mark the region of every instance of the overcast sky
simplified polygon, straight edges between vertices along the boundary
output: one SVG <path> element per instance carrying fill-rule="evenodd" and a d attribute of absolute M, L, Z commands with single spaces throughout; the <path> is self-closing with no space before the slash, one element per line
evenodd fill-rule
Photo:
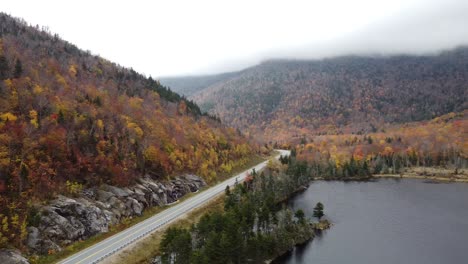
<path fill-rule="evenodd" d="M 155 77 L 171 75 L 202 74 L 236 70 L 253 65 L 263 60 L 274 58 L 319 58 L 349 54 L 367 54 L 426 53 L 468 44 L 468 0 L 307 0 L 303 1 L 247 0 L 190 0 L 186 1 L 172 0 L 151 1 L 89 0 L 71 1 L 55 0 L 2 0 L 0 11 L 23 18 L 30 23 L 49 27 L 51 31 L 81 48 L 138 71 Z"/>

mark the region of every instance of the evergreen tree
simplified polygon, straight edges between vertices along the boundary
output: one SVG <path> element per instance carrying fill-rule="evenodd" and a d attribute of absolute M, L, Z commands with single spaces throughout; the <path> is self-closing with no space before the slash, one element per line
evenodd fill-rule
<path fill-rule="evenodd" d="M 20 78 L 22 74 L 23 70 L 21 61 L 18 59 L 17 58 L 15 65 L 13 77 L 16 78 Z"/>
<path fill-rule="evenodd" d="M 354 156 L 351 156 L 350 162 L 349 165 L 349 176 L 353 177 L 357 175 L 357 170 L 358 172 L 357 166 L 356 159 L 355 161 Z"/>
<path fill-rule="evenodd" d="M 228 210 L 235 205 L 235 198 L 232 194 L 230 190 L 229 186 L 226 186 L 225 193 L 226 195 L 224 201 L 224 207 L 226 211 Z"/>
<path fill-rule="evenodd" d="M 375 164 L 374 167 L 373 172 L 374 174 L 378 174 L 381 173 L 381 172 L 383 168 L 383 162 L 380 156 L 378 156 L 375 161 L 374 164 Z"/>
<path fill-rule="evenodd" d="M 5 56 L 1 55 L 0 56 L 0 80 L 4 80 L 8 78 L 9 73 L 9 69 L 8 62 Z"/>
<path fill-rule="evenodd" d="M 300 223 L 304 223 L 305 218 L 305 214 L 303 210 L 301 209 L 300 209 L 295 212 L 295 216 L 298 220 Z"/>
<path fill-rule="evenodd" d="M 361 176 L 371 176 L 371 174 L 369 168 L 368 162 L 366 160 L 363 162 L 362 169 L 362 173 L 363 175 Z"/>
<path fill-rule="evenodd" d="M 401 171 L 402 163 L 401 165 L 401 160 L 399 156 L 397 156 L 394 161 L 393 163 L 394 173 L 400 173 Z"/>
<path fill-rule="evenodd" d="M 296 150 L 294 147 L 291 151 L 290 156 L 291 157 L 295 158 L 296 156 Z"/>
<path fill-rule="evenodd" d="M 288 165 L 288 170 L 279 175 L 272 175 L 269 171 L 259 173 L 253 170 L 251 175 L 257 175 L 248 188 L 241 184 L 225 188 L 226 196 L 224 202 L 225 210 L 216 211 L 203 215 L 198 223 L 193 225 L 190 232 L 183 229 L 171 229 L 167 231 L 160 246 L 163 263 L 211 263 L 215 264 L 242 263 L 258 263 L 294 245 L 294 237 L 310 232 L 312 227 L 308 224 L 304 211 L 298 210 L 294 213 L 287 208 L 280 209 L 278 203 L 293 193 L 302 182 L 295 177 L 308 171 L 304 163 L 294 161 Z M 323 206 L 319 217 L 323 216 Z"/>
<path fill-rule="evenodd" d="M 286 156 L 280 155 L 279 162 L 280 160 L 281 164 L 288 164 L 289 160 L 288 156 Z"/>
<path fill-rule="evenodd" d="M 320 202 L 318 202 L 315 207 L 313 213 L 314 217 L 316 217 L 320 220 L 324 215 L 324 211 L 323 213 L 324 208 L 323 204 Z"/>
<path fill-rule="evenodd" d="M 180 264 L 186 264 L 190 263 L 190 258 L 192 254 L 191 236 L 188 230 L 184 229 L 174 228 L 169 228 L 165 233 L 163 238 L 161 242 L 162 260 L 163 263 Z"/>

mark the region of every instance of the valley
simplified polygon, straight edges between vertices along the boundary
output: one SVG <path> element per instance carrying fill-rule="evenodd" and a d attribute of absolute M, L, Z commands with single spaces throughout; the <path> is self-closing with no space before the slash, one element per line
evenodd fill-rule
<path fill-rule="evenodd" d="M 355 2 L 343 9 L 344 2 L 322 13 L 328 16 L 318 22 L 321 6 L 317 3 L 300 10 L 303 4 L 209 4 L 204 1 L 173 7 L 171 1 L 133 3 L 93 4 L 92 10 L 72 12 L 63 6 L 44 4 L 33 13 L 33 2 L 18 11 L 25 19 L 3 10 L 16 4 L 10 1 L 0 8 L 0 264 L 97 263 L 159 264 L 330 263 L 459 263 L 468 257 L 462 245 L 467 245 L 466 204 L 468 180 L 468 39 L 458 39 L 459 32 L 441 28 L 458 22 L 464 32 L 467 6 L 453 9 L 449 14 L 389 31 L 377 21 L 390 20 L 391 5 L 380 13 L 372 5 Z M 427 12 L 442 13 L 450 3 L 436 4 L 437 0 L 411 11 L 418 3 L 391 3 L 406 16 Z M 340 31 L 323 22 L 334 16 Z M 423 24 L 427 34 L 410 32 Z M 407 20 L 394 19 L 396 25 Z M 371 16 L 367 9 L 377 11 Z"/>

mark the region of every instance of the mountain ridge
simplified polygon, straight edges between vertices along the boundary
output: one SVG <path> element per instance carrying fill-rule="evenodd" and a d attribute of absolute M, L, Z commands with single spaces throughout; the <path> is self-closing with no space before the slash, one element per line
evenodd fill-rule
<path fill-rule="evenodd" d="M 271 60 L 244 70 L 238 74 L 206 87 L 189 97 L 200 105 L 201 110 L 220 117 L 222 121 L 241 130 L 248 135 L 268 141 L 286 141 L 293 136 L 309 134 L 338 133 L 362 133 L 371 132 L 385 124 L 410 122 L 430 119 L 451 112 L 460 112 L 467 108 L 468 56 L 468 47 L 460 47 L 453 50 L 440 52 L 436 55 L 416 56 L 405 55 L 393 56 L 348 56 L 319 60 Z"/>
<path fill-rule="evenodd" d="M 320 62 L 338 59 L 368 58 L 371 59 L 383 59 L 413 57 L 433 57 L 454 52 L 462 52 L 466 53 L 468 49 L 468 45 L 462 45 L 449 49 L 443 49 L 436 51 L 415 55 L 410 53 L 390 54 L 381 53 L 365 54 L 354 54 L 330 56 L 314 59 L 290 58 L 273 58 L 264 60 L 254 65 L 244 68 L 240 70 L 210 74 L 179 75 L 169 76 L 163 76 L 158 79 L 162 84 L 185 96 L 190 97 L 218 82 L 226 81 L 227 80 L 259 66 L 267 64 L 271 64 L 287 62 L 307 63 L 314 62 Z M 198 84 L 189 83 L 194 80 Z M 184 91 L 189 90 L 189 93 Z"/>

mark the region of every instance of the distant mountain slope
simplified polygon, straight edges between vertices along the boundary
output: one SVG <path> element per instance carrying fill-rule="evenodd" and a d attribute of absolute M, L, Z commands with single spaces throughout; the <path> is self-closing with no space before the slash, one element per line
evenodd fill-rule
<path fill-rule="evenodd" d="M 0 248 L 9 243 L 21 248 L 25 237 L 27 223 L 34 220 L 28 217 L 31 206 L 60 194 L 72 195 L 83 187 L 97 186 L 104 183 L 123 186 L 130 184 L 143 175 L 164 179 L 176 174 L 191 172 L 197 173 L 209 182 L 216 180 L 218 174 L 230 171 L 234 166 L 245 164 L 257 147 L 250 144 L 237 131 L 201 114 L 198 106 L 166 88 L 157 81 L 145 77 L 134 71 L 83 51 L 71 44 L 34 27 L 28 26 L 25 22 L 0 13 L 0 219 L 3 227 L 0 231 Z"/>
<path fill-rule="evenodd" d="M 446 113 L 462 111 L 468 107 L 468 48 L 461 48 L 445 52 L 435 56 L 356 57 L 352 56 L 310 61 L 269 61 L 243 71 L 239 75 L 225 81 L 217 83 L 200 91 L 191 97 L 201 106 L 202 110 L 218 115 L 224 122 L 240 129 L 246 133 L 265 140 L 289 140 L 292 136 L 300 137 L 305 134 L 318 133 L 363 132 L 374 131 L 386 123 L 401 123 L 429 119 Z"/>
<path fill-rule="evenodd" d="M 222 82 L 240 74 L 240 72 L 231 72 L 227 73 L 223 73 L 214 75 L 192 76 L 170 77 L 164 77 L 159 79 L 162 85 L 169 87 L 174 91 L 187 97 L 189 97 L 198 92 L 206 88 L 219 82 Z"/>

